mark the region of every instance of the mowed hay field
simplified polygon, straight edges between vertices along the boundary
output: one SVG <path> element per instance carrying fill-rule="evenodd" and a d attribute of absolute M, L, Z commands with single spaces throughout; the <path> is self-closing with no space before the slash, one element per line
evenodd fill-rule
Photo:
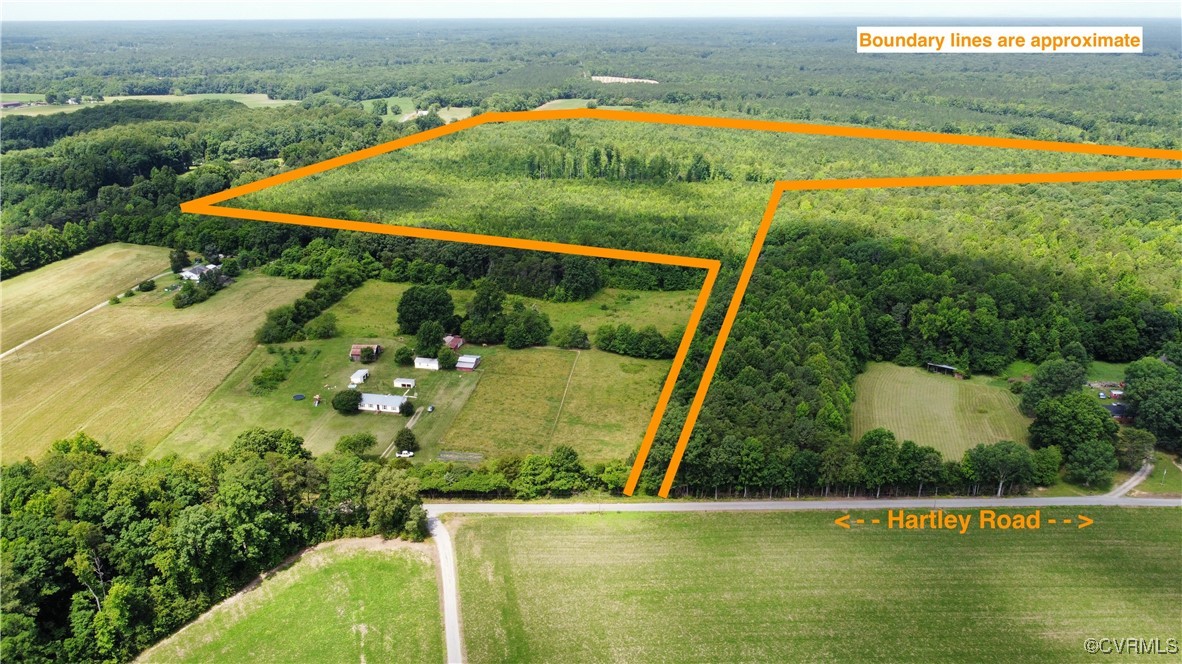
<path fill-rule="evenodd" d="M 961 380 L 912 367 L 901 367 L 887 363 L 871 363 L 854 383 L 856 399 L 853 405 L 853 433 L 856 438 L 873 428 L 884 427 L 894 432 L 899 439 L 934 447 L 950 460 L 960 459 L 964 452 L 980 443 L 990 443 L 1005 440 L 1027 443 L 1029 421 L 1017 410 L 1018 397 L 1005 389 L 988 385 L 987 379 Z"/>
<path fill-rule="evenodd" d="M 138 441 L 148 451 L 182 421 L 254 348 L 253 334 L 268 309 L 292 302 L 311 287 L 313 282 L 281 279 L 251 273 L 205 302 L 182 310 L 175 309 L 162 289 L 129 298 L 119 305 L 108 306 L 4 358 L 0 366 L 4 378 L 0 393 L 0 419 L 3 423 L 3 460 L 40 455 L 51 442 L 80 430 L 92 435 L 110 449 L 121 450 Z"/>
<path fill-rule="evenodd" d="M 168 249 L 128 244 L 108 244 L 30 272 L 0 281 L 0 350 L 5 351 L 76 316 L 143 281 L 169 269 Z"/>
<path fill-rule="evenodd" d="M 142 655 L 138 661 L 167 663 L 228 662 L 286 663 L 291 662 L 440 662 L 444 661 L 441 617 L 435 569 L 430 545 L 373 539 L 341 540 L 322 545 L 304 555 L 290 567 L 266 578 L 259 586 L 223 602 L 173 636 Z"/>
<path fill-rule="evenodd" d="M 1182 638 L 1177 608 L 1182 604 L 1182 516 L 1177 509 L 1086 508 L 1096 524 L 1084 530 L 1044 523 L 1040 531 L 905 531 L 866 526 L 845 531 L 833 524 L 837 512 L 608 514 L 556 516 L 466 516 L 455 525 L 467 656 L 473 664 L 494 662 L 1078 662 L 1088 660 L 1084 639 L 1103 637 Z M 1075 509 L 1044 508 L 1043 519 L 1076 515 Z M 883 518 L 885 510 L 857 512 L 854 517 Z"/>

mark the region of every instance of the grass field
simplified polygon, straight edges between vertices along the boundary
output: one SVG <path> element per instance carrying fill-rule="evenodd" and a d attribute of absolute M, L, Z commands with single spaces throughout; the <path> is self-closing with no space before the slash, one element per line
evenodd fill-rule
<path fill-rule="evenodd" d="M 856 438 L 876 427 L 887 427 L 901 440 L 912 440 L 917 444 L 935 447 L 948 459 L 959 459 L 965 451 L 979 444 L 1007 440 L 1027 442 L 1029 421 L 1017 409 L 1018 397 L 1005 390 L 988 384 L 988 378 L 982 377 L 967 381 L 932 373 L 913 367 L 901 367 L 887 363 L 871 363 L 855 382 L 856 400 L 853 407 L 853 432 Z"/>
<path fill-rule="evenodd" d="M 367 111 L 372 111 L 373 103 L 379 99 L 385 99 L 387 102 L 388 110 L 394 106 L 398 106 L 402 112 L 398 114 L 392 114 L 388 112 L 383 118 L 383 121 L 396 121 L 407 114 L 415 111 L 415 103 L 413 99 L 408 97 L 388 97 L 363 100 L 361 102 L 364 107 Z"/>
<path fill-rule="evenodd" d="M 442 451 L 478 453 L 490 457 L 511 453 L 545 452 L 566 443 L 591 460 L 622 458 L 639 442 L 670 364 L 666 361 L 639 360 L 592 350 L 579 354 L 554 348 L 510 350 L 502 346 L 466 347 L 462 351 L 483 355 L 481 369 L 475 373 L 423 371 L 395 365 L 393 351 L 412 340 L 397 333 L 396 304 L 410 284 L 369 281 L 330 309 L 338 318 L 339 337 L 329 340 L 290 343 L 284 346 L 305 349 L 286 380 L 272 393 L 261 395 L 251 393 L 252 378 L 279 359 L 259 346 L 204 401 L 151 452 L 152 457 L 173 453 L 196 458 L 228 445 L 239 432 L 248 427 L 289 428 L 305 439 L 305 447 L 317 455 L 330 451 L 342 435 L 369 431 L 379 440 L 375 453 L 383 450 L 409 421 L 391 414 L 339 415 L 328 403 L 333 393 L 346 386 L 349 374 L 359 366 L 348 361 L 347 350 L 352 343 L 380 343 L 387 351 L 367 369 L 372 373 L 363 390 L 377 393 L 404 394 L 391 385 L 395 377 L 415 378 L 412 402 L 420 409 L 434 404 L 435 412 L 421 414 L 412 426 L 421 446 L 418 458 L 433 459 Z M 604 322 L 656 325 L 668 334 L 682 328 L 695 294 L 683 292 L 660 293 L 607 290 L 587 301 L 574 303 L 529 302 L 550 314 L 555 326 L 580 320 L 590 330 Z M 451 291 L 460 312 L 473 291 Z M 315 408 L 310 397 L 320 393 L 326 402 Z M 303 394 L 308 398 L 295 402 L 294 394 Z"/>
<path fill-rule="evenodd" d="M 137 661 L 179 663 L 194 662 L 440 662 L 444 661 L 442 631 L 436 576 L 430 545 L 373 539 L 341 540 L 316 547 L 288 568 L 269 576 L 257 587 L 218 605 L 181 631 L 142 655 Z"/>
<path fill-rule="evenodd" d="M 266 94 L 226 93 L 207 93 L 202 94 L 168 95 L 134 95 L 105 97 L 104 102 L 90 102 L 74 105 L 61 104 L 48 106 L 22 107 L 4 110 L 2 115 L 41 115 L 65 112 L 71 112 L 91 107 L 123 100 L 144 100 L 168 103 L 193 102 L 209 99 L 226 99 L 239 102 L 251 108 L 272 107 L 299 103 L 295 100 L 279 100 L 269 99 Z M 4 101 L 43 101 L 45 95 L 3 95 Z"/>
<path fill-rule="evenodd" d="M 113 295 L 120 294 L 143 280 L 169 270 L 168 249 L 126 244 L 109 244 L 15 277 L 0 281 L 0 350 L 5 351 L 105 301 Z"/>
<path fill-rule="evenodd" d="M 0 369 L 4 378 L 0 391 L 0 419 L 3 423 L 4 461 L 39 455 L 54 440 L 83 429 L 111 449 L 121 450 L 138 441 L 150 450 L 206 398 L 254 348 L 253 332 L 269 309 L 292 301 L 311 287 L 311 282 L 273 278 L 255 274 L 247 275 L 209 301 L 185 309 L 175 310 L 161 288 L 101 309 L 83 319 L 3 359 Z"/>
<path fill-rule="evenodd" d="M 1088 381 L 1103 382 L 1123 382 L 1126 368 L 1129 363 L 1112 363 L 1097 361 L 1092 361 L 1088 367 L 1086 377 Z"/>
<path fill-rule="evenodd" d="M 470 117 L 472 112 L 470 107 L 448 107 L 438 110 L 439 117 L 448 123 L 465 118 Z"/>
<path fill-rule="evenodd" d="M 530 517 L 466 516 L 455 525 L 465 641 L 470 662 L 880 662 L 1077 662 L 1087 660 L 1085 638 L 1136 636 L 1162 639 L 1182 637 L 1177 607 L 1182 603 L 1182 517 L 1177 509 L 1087 508 L 1096 524 L 1084 530 L 1046 524 L 1039 531 L 902 531 L 870 526 L 845 531 L 832 523 L 838 513 L 618 514 Z M 1043 519 L 1076 515 L 1065 508 L 1043 510 Z M 883 510 L 854 515 L 881 518 Z"/>
<path fill-rule="evenodd" d="M 534 110 L 553 110 L 574 109 L 587 108 L 588 103 L 596 100 L 592 99 L 555 99 L 539 106 Z"/>

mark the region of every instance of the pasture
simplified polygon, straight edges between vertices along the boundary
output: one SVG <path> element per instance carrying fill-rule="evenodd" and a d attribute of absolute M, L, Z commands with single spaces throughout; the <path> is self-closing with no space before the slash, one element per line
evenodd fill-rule
<path fill-rule="evenodd" d="M 1007 390 L 989 384 L 989 379 L 981 377 L 966 381 L 912 367 L 901 367 L 887 363 L 870 363 L 854 384 L 856 399 L 853 405 L 853 434 L 856 438 L 877 427 L 885 427 L 894 432 L 899 440 L 911 440 L 920 445 L 932 446 L 941 452 L 945 459 L 956 460 L 967 450 L 979 444 L 1010 440 L 1026 444 L 1029 422 L 1017 409 L 1018 397 Z"/>
<path fill-rule="evenodd" d="M 5 351 L 107 300 L 113 295 L 120 294 L 144 280 L 169 270 L 168 250 L 163 248 L 117 243 L 96 248 L 70 258 L 52 263 L 42 268 L 0 281 L 0 350 Z"/>
<path fill-rule="evenodd" d="M 433 555 L 430 545 L 368 538 L 334 541 L 307 551 L 290 566 L 267 575 L 260 584 L 217 605 L 188 626 L 141 655 L 137 662 L 198 662 L 443 662 L 442 624 Z"/>
<path fill-rule="evenodd" d="M 311 282 L 248 274 L 207 302 L 181 310 L 174 309 L 162 287 L 104 308 L 0 360 L 4 380 L 0 390 L 0 419 L 3 423 L 4 461 L 40 455 L 52 441 L 83 430 L 113 450 L 125 450 L 137 442 L 149 451 L 192 412 L 254 348 L 253 330 L 262 322 L 265 310 L 291 302 L 310 288 Z"/>
<path fill-rule="evenodd" d="M 835 512 L 642 514 L 638 513 L 520 517 L 467 515 L 450 525 L 456 537 L 464 634 L 470 662 L 795 662 L 806 661 L 915 662 L 1076 662 L 1085 660 L 1084 639 L 1111 634 L 1165 639 L 1182 637 L 1176 609 L 1182 601 L 1182 516 L 1177 509 L 1087 508 L 1096 524 L 1084 530 L 1046 524 L 1038 531 L 902 531 L 873 526 L 844 530 L 834 525 Z M 1075 509 L 1047 508 L 1044 518 L 1075 516 Z M 855 513 L 855 517 L 883 517 L 880 510 Z"/>

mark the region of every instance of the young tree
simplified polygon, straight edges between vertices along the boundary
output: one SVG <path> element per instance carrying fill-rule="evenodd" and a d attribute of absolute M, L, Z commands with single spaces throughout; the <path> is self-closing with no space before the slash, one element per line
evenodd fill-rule
<path fill-rule="evenodd" d="M 1156 439 L 1153 433 L 1142 429 L 1131 427 L 1122 427 L 1118 433 L 1115 451 L 1120 468 L 1127 470 L 1138 470 L 1146 463 L 1152 460 Z"/>
<path fill-rule="evenodd" d="M 1053 445 L 1033 451 L 1033 472 L 1031 481 L 1038 486 L 1049 487 L 1059 483 L 1059 471 L 1062 465 L 1062 455 L 1058 446 Z"/>
<path fill-rule="evenodd" d="M 877 428 L 864 434 L 858 442 L 858 454 L 862 462 L 865 485 L 867 489 L 874 489 L 876 498 L 880 497 L 882 485 L 895 483 L 898 473 L 898 462 L 899 446 L 894 433 L 884 428 Z"/>
<path fill-rule="evenodd" d="M 417 356 L 432 358 L 436 358 L 443 343 L 444 329 L 438 321 L 432 320 L 424 322 L 418 329 L 416 336 L 415 352 Z"/>
<path fill-rule="evenodd" d="M 1090 439 L 1076 445 L 1069 457 L 1066 466 L 1067 479 L 1074 482 L 1082 483 L 1086 486 L 1098 485 L 1102 487 L 1111 484 L 1113 475 L 1118 466 L 1113 446 L 1106 441 Z"/>
<path fill-rule="evenodd" d="M 361 392 L 353 389 L 347 389 L 336 393 L 333 397 L 331 402 L 334 409 L 343 414 L 350 414 L 357 413 L 362 399 Z"/>
<path fill-rule="evenodd" d="M 377 356 L 373 347 L 366 346 L 361 349 L 359 358 L 362 363 L 367 364 L 374 362 Z"/>
<path fill-rule="evenodd" d="M 335 452 L 356 455 L 361 455 L 378 444 L 376 438 L 373 434 L 366 432 L 352 434 L 342 436 L 335 445 Z"/>
<path fill-rule="evenodd" d="M 402 428 L 395 437 L 395 445 L 399 451 L 409 451 L 416 452 L 420 449 L 415 434 L 410 429 Z"/>
<path fill-rule="evenodd" d="M 554 334 L 554 342 L 558 347 L 572 349 L 589 349 L 591 346 L 588 334 L 578 324 L 572 324 L 558 328 Z"/>
<path fill-rule="evenodd" d="M 438 352 L 438 358 L 441 370 L 454 370 L 458 362 L 458 354 L 454 351 L 447 347 L 442 347 Z"/>
<path fill-rule="evenodd" d="M 191 260 L 187 252 L 182 247 L 176 247 L 170 254 L 170 265 L 172 272 L 179 273 L 191 265 Z"/>
<path fill-rule="evenodd" d="M 400 414 L 406 417 L 412 417 L 415 411 L 415 408 L 412 402 L 409 399 L 404 401 L 400 404 L 399 411 Z"/>
<path fill-rule="evenodd" d="M 402 366 L 412 366 L 414 359 L 414 353 L 408 346 L 401 346 L 395 351 L 394 356 L 396 363 Z"/>

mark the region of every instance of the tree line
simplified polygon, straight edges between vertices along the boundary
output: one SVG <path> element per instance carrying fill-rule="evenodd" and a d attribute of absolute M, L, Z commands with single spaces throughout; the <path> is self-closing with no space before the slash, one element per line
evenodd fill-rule
<path fill-rule="evenodd" d="M 420 482 L 402 466 L 360 457 L 355 445 L 338 445 L 338 451 L 313 459 L 298 436 L 287 430 L 250 429 L 241 433 L 227 448 L 200 462 L 176 458 L 142 459 L 135 453 L 112 454 L 83 433 L 55 442 L 44 458 L 3 466 L 0 511 L 0 553 L 4 564 L 3 612 L 0 651 L 5 661 L 126 662 L 303 547 L 339 537 L 375 535 L 421 539 L 426 535 L 426 516 L 419 497 Z"/>

